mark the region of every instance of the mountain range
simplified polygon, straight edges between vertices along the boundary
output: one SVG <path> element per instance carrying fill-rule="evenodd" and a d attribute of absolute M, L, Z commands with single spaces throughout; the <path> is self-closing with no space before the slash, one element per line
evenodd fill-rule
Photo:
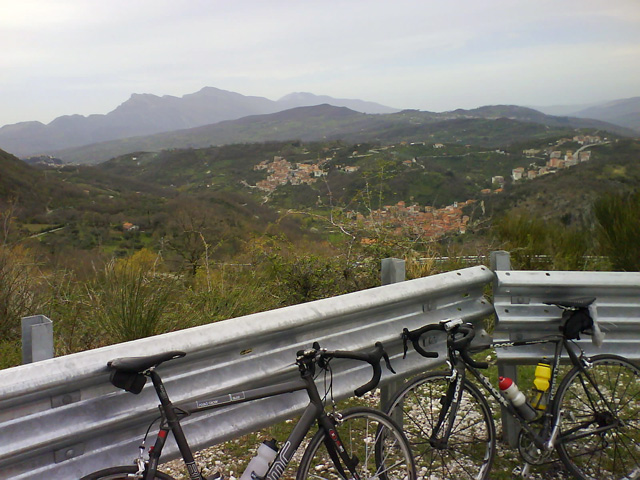
<path fill-rule="evenodd" d="M 96 164 L 117 156 L 140 151 L 155 152 L 168 149 L 202 148 L 214 145 L 292 140 L 311 141 L 341 140 L 354 143 L 369 142 L 388 144 L 399 142 L 418 142 L 470 144 L 489 147 L 508 144 L 532 138 L 539 138 L 551 136 L 572 136 L 576 128 L 597 129 L 632 136 L 631 130 L 595 120 L 548 116 L 534 110 L 515 106 L 492 106 L 469 110 L 440 113 L 407 110 L 396 113 L 372 115 L 354 111 L 345 107 L 337 107 L 324 104 L 310 107 L 300 107 L 271 114 L 250 116 L 235 120 L 221 122 L 196 128 L 116 140 L 53 152 L 55 156 L 67 162 Z"/>
<path fill-rule="evenodd" d="M 562 105 L 546 107 L 533 107 L 542 112 L 551 115 L 560 115 L 577 117 L 582 118 L 592 118 L 612 123 L 636 130 L 640 132 L 640 97 L 632 97 L 632 98 L 617 100 L 601 103 L 585 105 Z"/>
<path fill-rule="evenodd" d="M 0 148 L 22 157 L 45 154 L 57 156 L 67 162 L 84 163 L 99 163 L 115 156 L 139 150 L 154 151 L 169 148 L 201 147 L 229 143 L 295 139 L 306 140 L 342 139 L 356 141 L 450 141 L 481 144 L 484 138 L 498 139 L 501 144 L 511 135 L 514 142 L 542 127 L 557 129 L 593 128 L 630 136 L 638 135 L 636 131 L 616 125 L 615 121 L 632 125 L 640 124 L 640 97 L 589 108 L 580 116 L 552 116 L 530 108 L 514 106 L 488 106 L 470 110 L 457 110 L 439 113 L 410 110 L 401 111 L 375 103 L 360 100 L 338 99 L 306 93 L 292 93 L 275 102 L 263 97 L 247 96 L 206 86 L 198 92 L 180 97 L 136 94 L 107 115 L 74 115 L 59 117 L 46 125 L 39 122 L 24 122 L 0 127 Z M 590 119 L 598 115 L 608 118 L 606 122 Z M 512 122 L 526 123 L 530 126 L 516 125 Z"/>
<path fill-rule="evenodd" d="M 206 87 L 197 92 L 180 97 L 145 94 L 134 94 L 114 110 L 104 115 L 69 115 L 58 117 L 48 124 L 35 121 L 6 125 L 0 128 L 0 148 L 22 157 L 38 154 L 47 154 L 53 151 L 112 140 L 191 128 L 254 115 L 274 113 L 291 108 L 329 103 L 336 106 L 343 106 L 361 112 L 374 114 L 395 112 L 399 110 L 360 100 L 338 99 L 306 93 L 292 93 L 275 102 L 264 97 L 248 96 L 211 87 Z"/>

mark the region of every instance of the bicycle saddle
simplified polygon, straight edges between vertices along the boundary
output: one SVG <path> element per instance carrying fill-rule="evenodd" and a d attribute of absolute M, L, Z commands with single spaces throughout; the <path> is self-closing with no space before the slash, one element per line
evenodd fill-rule
<path fill-rule="evenodd" d="M 592 297 L 590 298 L 582 298 L 562 300 L 552 301 L 548 301 L 544 302 L 545 304 L 558 306 L 564 308 L 586 308 L 594 302 L 597 298 Z"/>
<path fill-rule="evenodd" d="M 178 358 L 184 357 L 187 353 L 179 351 L 171 351 L 142 357 L 125 357 L 112 360 L 107 363 L 108 367 L 117 371 L 127 373 L 141 373 L 152 367 L 155 367 L 166 361 Z"/>

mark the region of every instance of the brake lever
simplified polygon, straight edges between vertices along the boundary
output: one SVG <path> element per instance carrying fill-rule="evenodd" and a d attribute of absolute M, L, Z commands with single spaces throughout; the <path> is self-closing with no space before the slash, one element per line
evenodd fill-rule
<path fill-rule="evenodd" d="M 383 354 L 383 357 L 385 361 L 386 366 L 392 373 L 396 374 L 395 370 L 392 368 L 390 360 L 388 355 L 385 351 Z"/>
<path fill-rule="evenodd" d="M 408 349 L 409 331 L 407 328 L 403 328 L 402 334 L 403 346 L 403 359 L 406 359 L 406 357 Z"/>

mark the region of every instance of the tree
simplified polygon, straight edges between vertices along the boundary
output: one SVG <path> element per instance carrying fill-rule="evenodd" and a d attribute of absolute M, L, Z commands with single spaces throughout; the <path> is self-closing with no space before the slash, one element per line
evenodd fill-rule
<path fill-rule="evenodd" d="M 170 205 L 173 209 L 167 228 L 167 234 L 164 240 L 164 246 L 182 259 L 183 266 L 194 278 L 200 267 L 208 261 L 208 257 L 216 247 L 220 244 L 223 231 L 219 221 L 215 220 L 211 214 L 210 208 L 206 203 L 193 199 L 179 199 Z"/>

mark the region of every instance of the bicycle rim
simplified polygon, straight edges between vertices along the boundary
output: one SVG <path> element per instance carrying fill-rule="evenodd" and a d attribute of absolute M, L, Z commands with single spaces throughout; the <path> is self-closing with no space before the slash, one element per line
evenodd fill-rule
<path fill-rule="evenodd" d="M 401 425 L 411 445 L 416 465 L 417 477 L 432 480 L 483 480 L 488 478 L 495 453 L 495 427 L 488 403 L 478 388 L 466 379 L 463 385 L 463 391 L 460 405 L 449 436 L 446 440 L 439 434 L 439 444 L 434 446 L 430 442 L 431 435 L 439 417 L 443 402 L 449 386 L 449 372 L 430 372 L 412 380 L 397 392 L 390 402 L 387 412 Z M 444 433 L 444 424 L 440 433 Z"/>
<path fill-rule="evenodd" d="M 392 480 L 416 480 L 415 471 L 410 447 L 406 438 L 398 426 L 386 415 L 381 412 L 363 407 L 358 407 L 343 412 L 341 421 L 337 424 L 336 428 L 346 454 L 357 460 L 356 470 L 361 479 Z M 334 464 L 325 443 L 326 433 L 322 428 L 312 439 L 304 453 L 297 474 L 297 480 L 308 479 L 342 479 L 341 474 Z M 343 462 L 341 467 L 350 479 L 351 476 Z"/>
<path fill-rule="evenodd" d="M 599 355 L 591 359 L 592 367 L 587 372 L 595 384 L 590 383 L 584 374 L 576 367 L 571 370 L 563 380 L 559 388 L 555 412 L 562 414 L 560 432 L 557 447 L 560 458 L 569 470 L 578 478 L 592 480 L 607 480 L 640 479 L 640 370 L 626 359 L 613 355 Z"/>
<path fill-rule="evenodd" d="M 132 466 L 121 466 L 104 469 L 90 474 L 81 478 L 80 480 L 137 480 L 140 478 L 135 474 L 138 470 L 136 466 L 130 465 Z M 172 477 L 162 472 L 157 472 L 155 476 L 155 480 L 176 480 Z"/>

